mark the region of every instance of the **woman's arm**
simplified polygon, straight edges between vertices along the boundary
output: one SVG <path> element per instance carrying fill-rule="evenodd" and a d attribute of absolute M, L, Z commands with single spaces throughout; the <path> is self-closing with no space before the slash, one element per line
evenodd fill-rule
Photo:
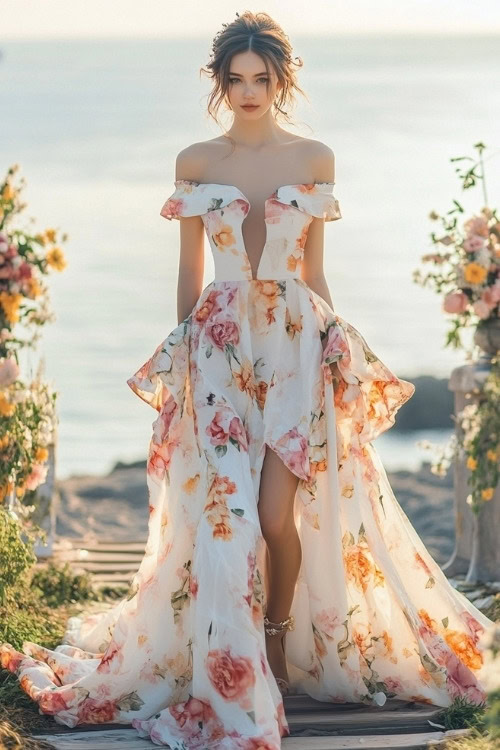
<path fill-rule="evenodd" d="M 301 269 L 301 278 L 310 288 L 329 304 L 333 310 L 333 305 L 327 282 L 324 273 L 323 263 L 324 249 L 324 219 L 315 216 L 309 225 L 308 234 L 304 249 L 304 254 Z M 315 142 L 311 155 L 312 163 L 312 170 L 315 177 L 315 182 L 335 182 L 335 159 L 334 152 L 327 146 L 320 142 Z"/>
<path fill-rule="evenodd" d="M 177 310 L 178 324 L 188 317 L 201 294 L 203 287 L 204 265 L 204 238 L 205 234 L 203 222 L 200 216 L 180 217 L 180 249 L 177 290 Z M 192 147 L 188 147 L 179 153 L 176 159 L 176 179 L 197 180 L 195 169 L 198 165 Z"/>

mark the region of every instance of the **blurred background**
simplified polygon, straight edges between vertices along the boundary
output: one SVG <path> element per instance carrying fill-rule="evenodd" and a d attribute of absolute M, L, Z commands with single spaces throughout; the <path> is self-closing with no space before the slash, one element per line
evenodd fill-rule
<path fill-rule="evenodd" d="M 4 171 L 16 162 L 28 184 L 23 196 L 39 230 L 56 226 L 70 235 L 64 249 L 69 264 L 63 274 L 53 274 L 50 284 L 56 322 L 46 327 L 39 349 L 45 356 L 45 373 L 59 392 L 58 478 L 109 471 L 117 461 L 132 462 L 145 458 L 155 413 L 132 393 L 126 382 L 175 326 L 179 225 L 159 217 L 160 206 L 173 191 L 176 152 L 192 143 L 219 135 L 219 127 L 205 115 L 210 82 L 198 70 L 208 62 L 214 34 L 247 7 L 219 0 L 172 5 L 153 0 L 136 3 L 129 0 L 15 1 L 0 1 L 2 28 L 0 39 L 0 162 Z M 423 457 L 416 440 L 444 441 L 451 431 L 452 394 L 446 389 L 450 370 L 464 362 L 464 354 L 443 348 L 447 326 L 438 296 L 411 281 L 424 253 L 432 251 L 430 211 L 448 212 L 455 197 L 470 211 L 481 209 L 481 190 L 462 192 L 450 158 L 472 153 L 473 143 L 484 141 L 490 206 L 499 202 L 500 7 L 496 1 L 356 0 L 290 1 L 263 2 L 248 9 L 267 11 L 281 24 L 304 63 L 298 78 L 310 101 L 298 99 L 293 132 L 326 142 L 336 153 L 336 194 L 344 219 L 325 225 L 325 270 L 336 312 L 358 328 L 376 354 L 399 376 L 417 384 L 416 395 L 401 411 L 396 426 L 375 443 L 388 470 L 417 469 Z M 213 279 L 213 265 L 207 242 L 205 284 Z"/>

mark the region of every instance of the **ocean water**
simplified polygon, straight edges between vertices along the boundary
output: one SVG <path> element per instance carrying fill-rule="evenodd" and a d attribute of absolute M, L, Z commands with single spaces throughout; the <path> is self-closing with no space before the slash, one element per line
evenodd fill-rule
<path fill-rule="evenodd" d="M 72 473 L 105 472 L 117 461 L 144 458 L 156 413 L 133 394 L 125 383 L 175 326 L 178 255 L 178 224 L 159 217 L 160 206 L 172 192 L 176 152 L 194 141 L 215 137 L 220 131 L 205 113 L 209 82 L 198 73 L 207 60 L 212 39 L 205 39 L 167 40 L 12 41 L 0 43 L 0 165 L 3 171 L 16 162 L 27 182 L 24 199 L 37 230 L 56 226 L 70 235 L 64 248 L 69 267 L 51 278 L 51 299 L 57 320 L 44 331 L 38 353 L 44 355 L 46 376 L 58 391 L 59 432 L 57 475 L 62 479 Z M 487 181 L 490 205 L 498 204 L 500 182 L 498 128 L 500 108 L 498 37 L 355 37 L 291 38 L 296 53 L 306 62 L 298 78 L 310 101 L 298 100 L 295 132 L 327 142 L 336 153 L 336 193 L 344 218 L 325 226 L 325 271 L 336 311 L 360 330 L 379 357 L 402 378 L 425 373 L 443 377 L 463 361 L 463 355 L 444 348 L 446 322 L 438 296 L 412 282 L 412 271 L 431 247 L 429 211 L 448 211 L 454 197 L 472 211 L 482 207 L 481 190 L 463 192 L 449 158 L 472 153 L 472 145 L 481 139 L 488 146 Z M 414 437 L 401 438 L 393 432 L 376 441 L 388 469 L 415 467 L 419 460 Z M 207 244 L 205 285 L 213 278 L 213 265 Z M 27 356 L 26 369 L 35 368 L 37 357 Z"/>

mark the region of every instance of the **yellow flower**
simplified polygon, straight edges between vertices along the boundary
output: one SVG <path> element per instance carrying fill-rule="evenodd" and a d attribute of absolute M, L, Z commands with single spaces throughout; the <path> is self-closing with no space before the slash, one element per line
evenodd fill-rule
<path fill-rule="evenodd" d="M 498 456 L 498 455 L 496 452 L 496 451 L 489 449 L 486 454 L 488 459 L 492 461 L 496 461 Z"/>
<path fill-rule="evenodd" d="M 35 461 L 41 463 L 46 461 L 48 457 L 49 453 L 47 449 L 41 446 L 37 448 L 35 455 Z"/>
<path fill-rule="evenodd" d="M 45 236 L 48 242 L 55 243 L 56 239 L 56 230 L 54 229 L 47 229 L 45 232 Z"/>
<path fill-rule="evenodd" d="M 0 293 L 0 304 L 4 310 L 5 316 L 9 322 L 13 323 L 18 322 L 19 318 L 18 309 L 23 296 L 23 295 L 19 293 L 11 294 L 4 291 Z"/>
<path fill-rule="evenodd" d="M 59 247 L 53 247 L 46 255 L 46 259 L 48 264 L 57 270 L 61 271 L 65 268 L 67 264 L 66 260 L 62 251 Z"/>
<path fill-rule="evenodd" d="M 5 417 L 9 417 L 13 415 L 15 411 L 15 405 L 10 403 L 3 394 L 0 394 L 0 415 Z"/>
<path fill-rule="evenodd" d="M 0 486 L 0 500 L 4 500 L 7 495 L 9 495 L 13 488 L 13 482 L 8 480 L 7 484 Z"/>
<path fill-rule="evenodd" d="M 7 201 L 11 201 L 14 197 L 15 196 L 15 192 L 12 187 L 8 182 L 4 187 L 2 192 L 2 196 L 3 200 Z"/>
<path fill-rule="evenodd" d="M 488 501 L 492 499 L 494 494 L 494 488 L 489 487 L 491 488 L 482 489 L 481 495 L 483 500 Z"/>
<path fill-rule="evenodd" d="M 40 233 L 37 233 L 34 237 L 35 241 L 42 245 L 45 245 L 46 241 L 45 235 Z"/>
<path fill-rule="evenodd" d="M 26 282 L 27 292 L 27 296 L 33 299 L 37 298 L 41 294 L 42 288 L 37 279 L 32 277 Z"/>
<path fill-rule="evenodd" d="M 478 264 L 473 262 L 467 264 L 464 270 L 464 274 L 466 281 L 474 284 L 478 284 L 483 282 L 487 274 L 486 269 Z"/>
<path fill-rule="evenodd" d="M 477 460 L 475 459 L 471 456 L 470 455 L 467 459 L 467 463 L 466 464 L 468 469 L 474 470 L 477 466 Z"/>

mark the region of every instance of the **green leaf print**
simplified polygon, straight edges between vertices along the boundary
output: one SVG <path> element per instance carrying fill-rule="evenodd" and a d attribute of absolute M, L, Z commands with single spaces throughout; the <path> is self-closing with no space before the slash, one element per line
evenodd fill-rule
<path fill-rule="evenodd" d="M 248 716 L 252 721 L 255 725 L 255 712 L 253 711 L 248 711 L 250 712 L 246 712 Z"/>
<path fill-rule="evenodd" d="M 344 549 L 349 546 L 351 546 L 355 544 L 355 540 L 353 535 L 352 532 L 348 532 L 346 531 L 343 536 L 342 539 L 342 545 Z"/>
<path fill-rule="evenodd" d="M 428 580 L 425 586 L 426 589 L 431 588 L 435 585 L 435 580 L 431 575 Z"/>
<path fill-rule="evenodd" d="M 219 445 L 215 447 L 215 452 L 218 458 L 222 458 L 227 452 L 227 445 Z"/>
<path fill-rule="evenodd" d="M 231 511 L 237 515 L 241 517 L 244 515 L 244 509 L 238 508 L 231 508 Z"/>
<path fill-rule="evenodd" d="M 209 358 L 211 356 L 213 348 L 213 346 L 212 344 L 208 344 L 205 350 L 205 354 L 206 358 Z"/>
<path fill-rule="evenodd" d="M 144 705 L 144 701 L 141 699 L 136 691 L 134 691 L 122 697 L 116 704 L 119 709 L 125 711 L 137 711 Z"/>
<path fill-rule="evenodd" d="M 447 628 L 448 627 L 449 619 L 450 618 L 446 617 L 442 619 L 442 623 L 445 628 Z"/>

